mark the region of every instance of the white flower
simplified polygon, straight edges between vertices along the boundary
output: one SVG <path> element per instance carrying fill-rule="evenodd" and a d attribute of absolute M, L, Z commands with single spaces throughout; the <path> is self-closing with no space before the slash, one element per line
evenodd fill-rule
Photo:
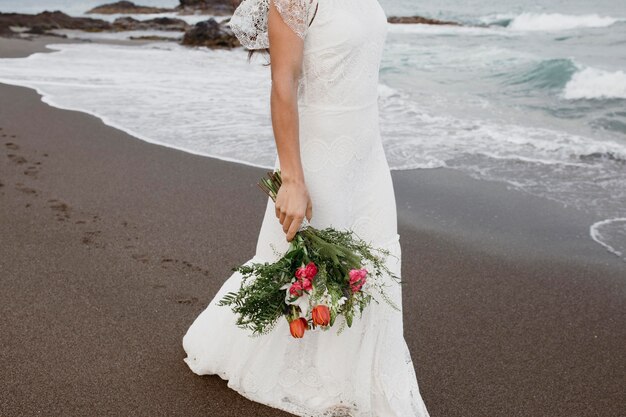
<path fill-rule="evenodd" d="M 302 316 L 306 317 L 308 313 L 309 309 L 309 296 L 305 291 L 302 296 L 298 297 L 292 304 L 296 305 L 300 307 L 302 311 Z"/>
<path fill-rule="evenodd" d="M 286 291 L 285 301 L 288 305 L 289 304 L 289 300 L 291 296 L 289 289 L 290 288 L 292 284 L 290 283 L 288 283 L 284 285 L 279 289 L 285 289 Z"/>
<path fill-rule="evenodd" d="M 348 299 L 344 296 L 343 296 L 338 300 L 337 304 L 340 306 L 344 304 L 347 300 Z"/>
<path fill-rule="evenodd" d="M 294 297 L 289 290 L 293 282 L 286 284 L 279 288 L 286 290 L 285 302 L 286 304 L 299 306 L 302 311 L 302 316 L 306 316 L 308 312 L 309 308 L 309 294 L 303 290 L 303 295 L 292 301 L 289 300 Z"/>

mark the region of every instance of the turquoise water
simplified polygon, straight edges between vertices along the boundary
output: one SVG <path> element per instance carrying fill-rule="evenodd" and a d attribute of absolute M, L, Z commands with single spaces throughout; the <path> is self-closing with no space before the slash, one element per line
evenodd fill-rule
<path fill-rule="evenodd" d="M 590 236 L 613 252 L 626 258 L 626 2 L 612 0 L 591 2 L 578 0 L 494 2 L 482 0 L 443 1 L 380 0 L 389 15 L 419 15 L 473 25 L 488 25 L 488 29 L 470 29 L 411 27 L 390 36 L 381 76 L 384 83 L 395 88 L 405 101 L 404 112 L 413 113 L 412 133 L 405 125 L 393 132 L 393 137 L 412 136 L 416 147 L 398 146 L 397 153 L 416 156 L 413 166 L 418 167 L 426 155 L 432 156 L 429 163 L 458 168 L 480 178 L 502 180 L 521 190 L 548 198 L 598 215 L 598 222 L 590 227 Z M 394 146 L 387 146 L 393 154 Z"/>
<path fill-rule="evenodd" d="M 385 148 L 392 169 L 429 169 L 443 166 L 461 170 L 477 178 L 503 181 L 520 190 L 595 214 L 598 222 L 590 226 L 590 237 L 626 260 L 626 10 L 623 1 L 537 1 L 493 2 L 483 0 L 449 1 L 379 0 L 388 15 L 417 15 L 462 22 L 464 27 L 412 25 L 391 25 L 382 64 L 380 93 L 381 126 Z M 267 123 L 265 106 L 250 110 L 249 123 L 228 124 L 218 115 L 251 107 L 243 103 L 252 95 L 264 94 L 266 74 L 241 65 L 239 56 L 227 53 L 194 51 L 165 44 L 133 49 L 85 45 L 79 48 L 61 47 L 58 57 L 41 57 L 39 67 L 26 62 L 0 60 L 0 79 L 36 87 L 48 97 L 48 101 L 91 113 L 142 138 L 190 151 L 268 167 L 274 162 L 272 152 L 249 153 L 250 146 L 271 150 L 271 129 L 258 130 L 259 123 Z M 33 0 L 0 0 L 0 11 L 35 12 L 58 9 L 77 16 L 105 1 Z M 195 90 L 218 91 L 225 85 L 211 84 L 207 78 L 208 64 L 213 71 L 237 81 L 238 92 L 220 92 L 231 99 L 210 111 L 216 118 L 200 120 L 213 103 Z M 171 7 L 177 3 L 170 0 L 145 0 L 136 4 Z M 134 118 L 125 118 L 118 108 L 130 102 L 134 103 Z M 152 117 L 171 118 L 156 131 Z M 96 85 L 77 88 L 80 80 Z M 110 66 L 107 75 L 98 70 Z M 124 64 L 125 72 L 114 70 Z M 167 88 L 167 101 L 161 100 Z"/>

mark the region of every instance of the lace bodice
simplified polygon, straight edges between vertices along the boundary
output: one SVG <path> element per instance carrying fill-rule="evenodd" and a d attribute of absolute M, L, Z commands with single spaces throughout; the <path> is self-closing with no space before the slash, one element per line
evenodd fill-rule
<path fill-rule="evenodd" d="M 324 107 L 328 109 L 340 107 L 361 107 L 377 103 L 380 62 L 387 34 L 387 19 L 384 11 L 377 0 L 324 0 L 319 3 L 315 18 L 305 34 L 303 73 L 300 81 L 299 96 L 299 105 L 304 106 Z"/>

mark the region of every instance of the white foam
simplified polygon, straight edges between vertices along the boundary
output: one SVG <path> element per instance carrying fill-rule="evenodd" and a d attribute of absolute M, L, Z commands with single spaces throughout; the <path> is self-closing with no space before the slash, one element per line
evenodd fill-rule
<path fill-rule="evenodd" d="M 586 163 L 576 157 L 592 154 L 611 154 L 620 159 L 626 159 L 626 145 L 608 140 L 599 140 L 588 137 L 550 129 L 488 120 L 489 119 L 462 118 L 444 114 L 432 115 L 429 110 L 430 103 L 420 104 L 403 91 L 385 87 L 380 89 L 381 127 L 392 169 L 399 166 L 424 166 L 424 159 L 446 161 L 462 155 L 480 155 L 503 161 L 524 161 L 553 167 L 558 165 L 583 167 Z"/>
<path fill-rule="evenodd" d="M 51 44 L 47 46 L 57 52 L 35 54 L 23 59 L 0 59 L 0 82 L 36 88 L 44 97 L 44 101 L 57 107 L 87 112 L 100 118 L 106 123 L 147 141 L 193 153 L 268 168 L 274 165 L 275 149 L 269 115 L 269 96 L 270 78 L 269 69 L 256 59 L 249 64 L 242 48 L 231 50 L 210 50 L 206 48 L 188 48 L 172 42 L 155 42 L 142 45 L 83 44 Z"/>
<path fill-rule="evenodd" d="M 508 31 L 504 28 L 494 27 L 487 28 L 483 27 L 459 26 L 451 25 L 409 24 L 389 23 L 389 33 L 408 34 L 433 35 L 454 35 L 477 36 L 516 36 L 515 33 Z"/>
<path fill-rule="evenodd" d="M 626 99 L 626 73 L 622 71 L 611 72 L 594 68 L 585 68 L 575 73 L 565 87 L 563 93 L 564 99 L 606 99 L 617 98 Z"/>
<path fill-rule="evenodd" d="M 623 252 L 608 242 L 614 240 L 619 240 L 615 237 L 609 236 L 609 234 L 614 235 L 620 232 L 624 236 L 626 236 L 626 217 L 622 217 L 620 218 L 613 218 L 595 222 L 590 228 L 590 235 L 592 239 L 604 247 L 610 252 L 620 257 L 624 257 L 624 252 Z M 622 259 L 626 261 L 626 257 Z M 619 244 L 619 241 L 614 244 Z"/>
<path fill-rule="evenodd" d="M 546 13 L 542 14 L 532 13 L 523 13 L 514 18 L 508 26 L 509 29 L 517 31 L 558 31 L 569 30 L 579 28 L 598 28 L 611 26 L 620 20 L 612 17 L 604 17 L 596 14 L 582 15 L 567 15 L 556 13 Z"/>
<path fill-rule="evenodd" d="M 70 29 L 53 29 L 50 32 L 65 36 L 69 39 L 96 40 L 129 40 L 133 38 L 151 36 L 157 36 L 162 38 L 166 38 L 174 40 L 178 40 L 182 38 L 184 33 L 180 31 L 141 30 L 123 31 L 113 32 L 92 32 Z"/>
<path fill-rule="evenodd" d="M 60 107 L 89 112 L 139 137 L 158 143 L 211 156 L 225 157 L 265 167 L 273 166 L 275 153 L 269 110 L 270 71 L 260 57 L 249 64 L 244 49 L 210 50 L 206 48 L 188 48 L 172 42 L 154 42 L 142 45 L 80 44 L 53 44 L 48 46 L 57 52 L 35 54 L 23 59 L 0 59 L 0 81 L 37 88 L 49 101 Z M 446 114 L 432 114 L 430 101 L 421 105 L 404 92 L 382 84 L 379 88 L 382 133 L 387 149 L 391 168 L 442 165 L 461 154 L 487 155 L 494 159 L 526 160 L 549 165 L 583 165 L 575 156 L 599 153 L 626 159 L 626 146 L 606 139 L 601 140 L 549 129 L 468 117 L 462 118 Z"/>

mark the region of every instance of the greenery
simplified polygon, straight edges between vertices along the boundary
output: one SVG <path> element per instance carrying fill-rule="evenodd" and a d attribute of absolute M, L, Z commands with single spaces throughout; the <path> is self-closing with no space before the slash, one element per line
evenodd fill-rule
<path fill-rule="evenodd" d="M 312 327 L 316 327 L 310 316 L 310 312 L 313 307 L 320 304 L 328 306 L 330 311 L 330 325 L 322 329 L 332 327 L 338 316 L 343 315 L 348 326 L 352 325 L 356 313 L 360 315 L 372 300 L 379 302 L 373 295 L 371 289 L 377 289 L 383 300 L 395 309 L 400 309 L 385 293 L 385 276 L 401 284 L 400 278 L 391 272 L 385 264 L 385 258 L 392 255 L 388 250 L 374 247 L 360 238 L 351 230 L 340 231 L 332 228 L 317 229 L 309 225 L 296 233 L 287 251 L 277 262 L 254 263 L 242 265 L 231 270 L 241 272 L 243 277 L 240 289 L 236 292 L 229 292 L 219 302 L 219 306 L 230 306 L 237 315 L 237 325 L 245 329 L 251 330 L 253 335 L 267 334 L 274 328 L 281 316 L 291 321 L 302 315 L 302 297 L 306 297 L 308 317 L 305 317 Z M 312 288 L 299 296 L 290 293 L 289 288 L 296 280 L 296 270 L 312 262 L 317 268 L 317 272 L 312 280 Z M 267 174 L 259 184 L 262 190 L 274 200 L 282 183 L 279 170 Z M 350 279 L 350 271 L 365 268 L 367 272 L 366 285 L 357 291 L 352 290 Z M 340 327 L 338 332 L 344 329 Z"/>

